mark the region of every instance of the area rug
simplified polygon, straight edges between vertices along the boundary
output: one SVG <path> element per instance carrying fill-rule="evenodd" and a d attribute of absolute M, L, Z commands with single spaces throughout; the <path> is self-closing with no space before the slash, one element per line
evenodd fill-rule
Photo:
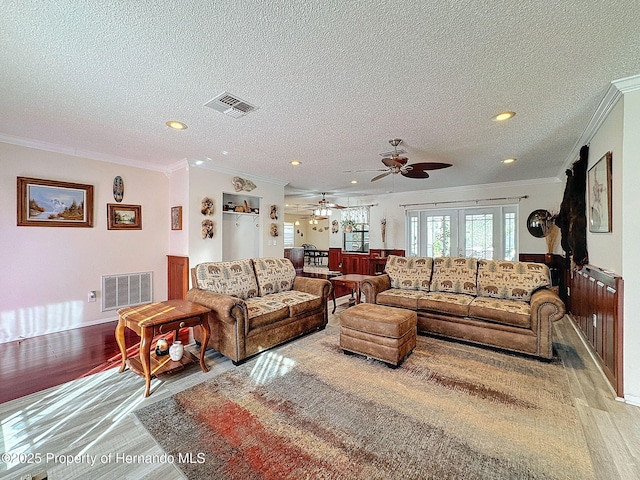
<path fill-rule="evenodd" d="M 233 370 L 134 412 L 138 418 L 188 479 L 536 479 L 594 479 L 590 457 L 580 422 L 569 394 L 567 376 L 559 359 L 550 363 L 419 335 L 415 352 L 395 371 L 377 360 L 345 355 L 339 347 L 338 326 L 319 332 L 264 353 Z"/>

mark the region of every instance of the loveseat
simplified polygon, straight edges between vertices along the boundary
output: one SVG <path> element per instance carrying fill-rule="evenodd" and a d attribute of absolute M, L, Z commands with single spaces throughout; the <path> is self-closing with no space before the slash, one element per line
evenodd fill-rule
<path fill-rule="evenodd" d="M 565 312 L 564 304 L 555 292 L 550 289 L 550 273 L 547 266 L 539 263 L 448 257 L 431 258 L 427 257 L 402 257 L 390 255 L 387 261 L 384 274 L 367 279 L 360 285 L 367 302 L 414 310 L 417 314 L 417 327 L 419 332 L 434 334 L 549 359 L 553 357 L 552 342 L 552 322 L 563 317 Z"/>
<path fill-rule="evenodd" d="M 212 309 L 208 317 L 211 334 L 208 345 L 230 359 L 237 365 L 253 355 L 306 333 L 325 328 L 328 320 L 327 303 L 331 287 L 329 280 L 298 277 L 290 260 L 285 258 L 257 258 L 225 262 L 201 263 L 191 270 L 193 288 L 188 291 L 186 299 Z M 194 327 L 194 337 L 199 343 L 202 337 L 199 327 Z"/>

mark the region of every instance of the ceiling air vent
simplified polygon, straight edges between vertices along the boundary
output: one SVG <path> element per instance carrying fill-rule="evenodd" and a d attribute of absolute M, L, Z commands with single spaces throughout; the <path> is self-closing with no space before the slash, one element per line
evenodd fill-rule
<path fill-rule="evenodd" d="M 227 92 L 223 92 L 205 104 L 205 106 L 209 107 L 215 110 L 235 118 L 239 118 L 257 109 L 258 108 L 241 99 Z"/>

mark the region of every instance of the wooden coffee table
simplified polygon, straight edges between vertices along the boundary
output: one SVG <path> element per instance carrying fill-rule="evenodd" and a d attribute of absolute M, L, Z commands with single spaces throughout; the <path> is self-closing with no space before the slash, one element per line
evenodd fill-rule
<path fill-rule="evenodd" d="M 122 361 L 119 372 L 123 372 L 128 362 L 131 370 L 142 375 L 145 379 L 145 390 L 143 396 L 148 397 L 150 393 L 150 384 L 152 375 L 157 375 L 176 368 L 182 368 L 185 363 L 191 363 L 190 355 L 186 350 L 183 358 L 184 362 L 174 362 L 169 359 L 152 372 L 150 347 L 154 337 L 174 331 L 174 342 L 178 337 L 178 332 L 181 328 L 197 326 L 201 326 L 204 334 L 200 354 L 200 366 L 203 372 L 209 371 L 204 361 L 206 348 L 210 335 L 210 328 L 206 317 L 210 309 L 195 303 L 182 300 L 170 300 L 140 306 L 123 308 L 118 310 L 119 318 L 115 333 L 116 340 L 122 355 Z M 127 359 L 127 355 L 124 332 L 125 327 L 131 329 L 141 338 L 139 358 L 139 364 L 135 358 Z"/>
<path fill-rule="evenodd" d="M 344 286 L 351 289 L 352 293 L 352 299 L 355 292 L 355 300 L 354 304 L 359 304 L 361 299 L 360 288 L 361 282 L 371 277 L 370 275 L 352 274 L 348 274 L 346 275 L 342 275 L 329 278 L 334 287 L 332 290 L 333 307 L 332 314 L 335 313 L 336 308 L 335 291 L 335 286 Z"/>

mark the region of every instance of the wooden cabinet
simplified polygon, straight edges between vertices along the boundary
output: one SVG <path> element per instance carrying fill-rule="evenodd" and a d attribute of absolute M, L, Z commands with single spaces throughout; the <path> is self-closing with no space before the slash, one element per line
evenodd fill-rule
<path fill-rule="evenodd" d="M 167 300 L 184 300 L 189 287 L 189 258 L 182 256 L 175 256 L 167 255 L 168 265 L 167 269 L 168 273 L 168 291 Z"/>
<path fill-rule="evenodd" d="M 386 261 L 386 257 L 391 254 L 400 256 L 404 256 L 404 250 L 386 250 L 372 249 L 368 254 L 343 252 L 340 248 L 330 248 L 329 253 L 329 269 L 339 271 L 343 274 L 355 274 L 372 275 L 383 272 Z M 384 258 L 382 256 L 384 251 Z"/>

